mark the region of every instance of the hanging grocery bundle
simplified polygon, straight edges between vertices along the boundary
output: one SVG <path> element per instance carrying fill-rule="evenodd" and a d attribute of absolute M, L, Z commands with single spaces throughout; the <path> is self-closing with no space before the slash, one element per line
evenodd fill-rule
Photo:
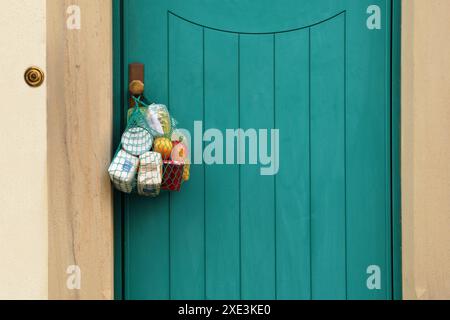
<path fill-rule="evenodd" d="M 176 127 L 176 122 L 171 116 L 166 106 L 161 104 L 148 104 L 145 98 L 141 97 L 133 97 L 134 107 L 129 110 L 127 124 L 119 146 L 108 170 L 111 180 L 115 188 L 125 193 L 136 193 L 142 196 L 155 197 L 159 195 L 161 190 L 174 191 L 179 191 L 183 182 L 189 180 L 190 169 L 189 152 L 185 138 Z"/>

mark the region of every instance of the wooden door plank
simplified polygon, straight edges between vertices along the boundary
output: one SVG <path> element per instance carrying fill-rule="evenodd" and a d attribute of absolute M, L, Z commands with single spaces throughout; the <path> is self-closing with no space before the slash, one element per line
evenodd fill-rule
<path fill-rule="evenodd" d="M 276 75 L 275 80 L 275 127 L 280 130 L 280 139 L 279 172 L 276 177 L 277 251 L 277 298 L 282 299 L 311 299 L 310 218 L 310 136 L 309 71 L 309 28 L 292 33 L 276 35 L 275 62 Z"/>
<path fill-rule="evenodd" d="M 314 27 L 311 31 L 311 156 L 311 199 L 312 295 L 313 299 L 346 299 L 346 252 L 345 234 L 346 230 L 345 181 L 345 93 L 344 78 L 345 74 L 344 53 L 344 16 L 340 15 L 332 20 Z"/>
<path fill-rule="evenodd" d="M 184 185 L 179 193 L 174 192 L 170 194 L 170 239 L 171 261 L 171 298 L 176 299 L 205 299 L 205 293 L 205 209 L 204 205 L 205 197 L 204 165 L 194 163 L 191 167 L 191 180 Z M 195 138 L 201 140 L 202 132 L 194 132 L 194 121 L 204 121 L 204 29 L 171 16 L 168 23 L 169 31 L 170 111 Z"/>
<path fill-rule="evenodd" d="M 246 160 L 241 170 L 241 227 L 242 299 L 275 299 L 276 295 L 275 222 L 274 176 L 261 176 L 260 166 L 251 163 L 253 157 L 258 153 L 249 146 L 258 142 L 258 129 L 274 129 L 274 35 L 241 35 L 240 40 L 240 111 L 241 127 L 246 130 L 256 130 L 252 139 L 242 136 L 241 140 L 247 144 L 245 153 L 239 155 Z M 269 142 L 268 149 L 272 148 Z"/>
<path fill-rule="evenodd" d="M 225 143 L 231 141 L 222 141 L 222 146 L 211 138 L 211 143 L 217 143 L 218 148 L 212 155 L 217 156 L 219 163 L 207 165 L 205 173 L 205 206 L 206 279 L 206 298 L 211 299 L 240 299 L 240 228 L 239 167 L 236 161 L 237 149 L 235 144 L 233 162 L 226 165 L 226 159 L 232 155 L 227 152 Z M 205 29 L 205 129 L 219 130 L 224 138 L 227 129 L 233 130 L 239 127 L 239 65 L 238 61 L 239 49 L 238 35 L 217 32 Z"/>
<path fill-rule="evenodd" d="M 170 299 L 170 233 L 169 196 L 168 192 L 162 192 L 160 196 L 154 199 L 137 196 L 125 196 L 124 207 L 124 244 L 125 248 L 124 257 L 125 299 Z M 144 64 L 145 70 L 144 78 L 145 90 L 145 96 L 152 101 L 167 104 L 169 100 L 168 91 L 167 46 L 161 46 L 159 50 L 152 50 L 153 44 L 167 42 L 167 36 L 166 32 L 149 32 L 149 30 L 160 30 L 167 25 L 167 14 L 157 2 L 145 0 L 139 0 L 131 2 L 124 1 L 124 59 L 125 67 L 130 63 L 138 62 Z M 126 94 L 123 103 L 123 113 L 127 111 L 128 98 Z M 140 16 L 151 16 L 151 19 L 134 19 Z M 127 94 L 129 88 L 123 88 Z M 124 82 L 128 83 L 128 75 Z"/>

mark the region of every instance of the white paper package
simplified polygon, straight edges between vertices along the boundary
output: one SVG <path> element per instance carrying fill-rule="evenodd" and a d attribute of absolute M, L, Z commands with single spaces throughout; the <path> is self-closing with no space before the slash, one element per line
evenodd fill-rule
<path fill-rule="evenodd" d="M 139 127 L 132 127 L 125 131 L 122 137 L 122 148 L 129 153 L 135 156 L 140 156 L 151 149 L 153 142 L 153 138 L 151 134 L 146 129 Z"/>
<path fill-rule="evenodd" d="M 156 152 L 147 152 L 140 157 L 140 167 L 138 177 L 138 192 L 140 195 L 147 196 L 155 197 L 159 195 L 161 189 L 162 179 L 162 163 L 163 165 L 161 154 Z"/>
<path fill-rule="evenodd" d="M 111 180 L 117 189 L 125 193 L 131 193 L 133 189 L 136 184 L 136 175 L 139 165 L 139 158 L 132 155 L 123 150 L 120 150 L 115 157 L 108 170 Z"/>
<path fill-rule="evenodd" d="M 148 122 L 154 131 L 158 132 L 157 136 L 161 136 L 165 134 L 169 134 L 172 129 L 171 124 L 172 126 L 170 115 L 166 106 L 162 104 L 151 104 L 148 108 L 146 117 Z"/>

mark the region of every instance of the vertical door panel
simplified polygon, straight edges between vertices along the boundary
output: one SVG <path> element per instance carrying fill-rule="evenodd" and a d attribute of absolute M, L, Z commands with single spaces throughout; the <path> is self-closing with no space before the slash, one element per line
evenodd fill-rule
<path fill-rule="evenodd" d="M 391 299 L 392 282 L 390 264 L 391 258 L 391 234 L 390 221 L 391 217 L 390 196 L 390 93 L 390 1 L 378 1 L 381 11 L 381 30 L 369 30 L 366 26 L 367 15 L 360 15 L 374 2 L 368 1 L 356 2 L 347 14 L 347 133 L 347 249 L 348 299 Z M 380 269 L 381 288 L 377 290 L 369 290 L 367 286 L 369 275 L 366 270 L 371 266 Z M 362 26 L 357 28 L 351 26 Z"/>
<path fill-rule="evenodd" d="M 346 259 L 345 226 L 346 222 L 345 193 L 345 87 L 344 79 L 345 55 L 345 16 L 341 15 L 311 29 L 311 201 L 312 288 L 312 297 L 319 299 L 346 299 Z"/>
<path fill-rule="evenodd" d="M 247 152 L 246 165 L 241 166 L 241 205 L 242 295 L 242 299 L 253 299 L 257 298 L 270 299 L 275 299 L 275 249 L 274 176 L 261 176 L 259 166 L 249 164 L 253 152 Z M 274 35 L 240 35 L 240 126 L 244 129 L 274 128 Z M 250 135 L 241 137 L 249 147 L 249 140 L 258 138 Z M 241 153 L 239 157 L 246 157 Z M 267 148 L 270 150 L 270 143 Z"/>
<path fill-rule="evenodd" d="M 310 67 L 309 42 L 310 38 L 309 28 L 298 31 L 275 35 L 275 127 L 280 130 L 280 140 L 279 173 L 276 177 L 276 222 L 277 298 L 282 299 L 311 299 L 311 286 L 310 197 L 310 87 L 309 83 Z"/>
<path fill-rule="evenodd" d="M 208 299 L 240 299 L 240 199 L 239 166 L 221 165 L 219 164 L 209 165 L 205 167 L 205 215 L 206 267 L 206 295 Z M 209 30 L 204 30 L 205 34 L 204 44 L 205 60 L 205 129 L 215 129 L 225 133 L 228 128 L 239 128 L 239 40 L 237 35 Z M 218 145 L 218 149 L 211 153 L 214 155 L 219 152 L 223 153 L 227 150 L 223 140 L 222 145 Z M 236 158 L 236 148 L 233 148 L 234 154 L 233 160 Z M 206 142 L 207 146 L 214 138 Z"/>
<path fill-rule="evenodd" d="M 136 196 L 125 196 L 124 217 L 124 299 L 170 299 L 170 263 L 169 194 L 164 193 L 158 198 L 150 200 Z M 124 1 L 124 14 L 129 22 L 124 25 L 124 60 L 128 63 L 139 61 L 144 62 L 146 66 L 145 81 L 149 98 L 154 101 L 168 103 L 168 77 L 167 64 L 168 58 L 166 45 L 160 45 L 157 50 L 148 44 L 161 43 L 166 43 L 167 35 L 166 28 L 160 28 L 167 25 L 167 13 L 162 7 L 148 6 L 148 1 Z M 128 97 L 125 93 L 123 110 L 125 113 L 128 106 Z M 127 73 L 123 83 L 128 83 Z M 143 18 L 151 15 L 152 19 Z M 159 30 L 159 32 L 149 32 L 154 30 Z"/>
<path fill-rule="evenodd" d="M 193 164 L 190 169 L 191 175 L 190 181 L 183 186 L 182 192 L 170 194 L 170 229 L 171 295 L 173 299 L 205 299 L 205 236 L 204 232 L 205 210 L 204 165 Z M 168 28 L 169 72 L 169 93 L 170 111 L 192 134 L 194 131 L 194 121 L 204 121 L 204 33 L 202 28 L 169 16 Z"/>

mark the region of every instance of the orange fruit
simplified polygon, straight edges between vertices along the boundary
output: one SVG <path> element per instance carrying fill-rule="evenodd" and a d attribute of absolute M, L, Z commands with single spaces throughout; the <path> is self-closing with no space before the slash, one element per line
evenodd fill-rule
<path fill-rule="evenodd" d="M 165 137 L 157 137 L 154 142 L 153 151 L 160 153 L 163 159 L 166 160 L 170 159 L 171 154 L 173 147 L 172 141 L 169 139 Z"/>

